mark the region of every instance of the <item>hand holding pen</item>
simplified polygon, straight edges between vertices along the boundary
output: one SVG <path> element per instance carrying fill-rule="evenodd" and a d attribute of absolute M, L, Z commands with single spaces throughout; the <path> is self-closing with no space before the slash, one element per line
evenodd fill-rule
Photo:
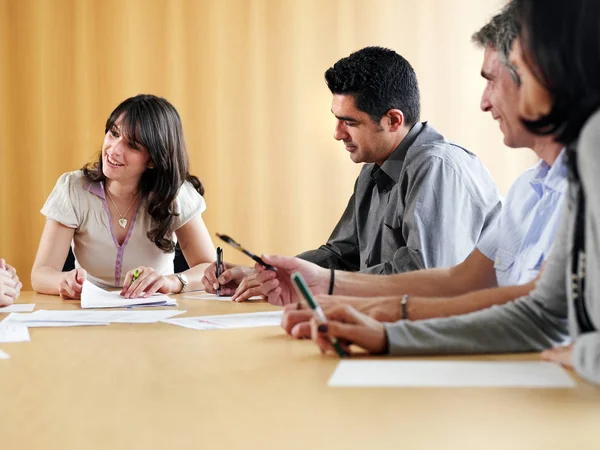
<path fill-rule="evenodd" d="M 216 261 L 212 263 L 205 269 L 203 277 L 201 281 L 207 293 L 215 294 L 219 288 L 221 296 L 233 296 L 240 284 L 247 277 L 255 274 L 254 269 L 244 266 L 234 264 L 224 261 L 221 256 L 221 270 L 217 277 L 217 265 Z"/>
<path fill-rule="evenodd" d="M 216 293 L 220 298 L 221 294 L 221 286 L 218 280 L 223 270 L 223 251 L 221 247 L 217 247 L 216 252 L 216 276 L 218 284 L 219 287 L 216 289 Z"/>

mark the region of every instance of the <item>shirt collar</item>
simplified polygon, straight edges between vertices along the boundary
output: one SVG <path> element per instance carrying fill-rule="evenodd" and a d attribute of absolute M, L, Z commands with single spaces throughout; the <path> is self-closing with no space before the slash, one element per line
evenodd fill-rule
<path fill-rule="evenodd" d="M 85 190 L 103 199 L 104 200 L 106 199 L 104 187 L 102 181 L 95 182 L 91 182 L 87 181 L 83 186 Z"/>
<path fill-rule="evenodd" d="M 544 188 L 560 192 L 564 192 L 567 184 L 568 175 L 568 171 L 566 163 L 566 152 L 564 147 L 558 156 L 552 166 L 548 165 L 544 160 L 540 161 L 537 165 L 534 178 L 529 183 L 540 197 L 543 193 Z"/>
<path fill-rule="evenodd" d="M 416 122 L 405 137 L 381 166 L 374 164 L 370 176 L 379 188 L 390 190 L 393 185 L 398 183 L 402 170 L 404 160 L 409 149 L 413 144 L 424 127 L 424 123 Z"/>

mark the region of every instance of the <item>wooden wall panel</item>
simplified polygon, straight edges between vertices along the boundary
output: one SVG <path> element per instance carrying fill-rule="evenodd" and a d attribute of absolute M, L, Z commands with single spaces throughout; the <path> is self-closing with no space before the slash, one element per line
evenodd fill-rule
<path fill-rule="evenodd" d="M 28 288 L 29 274 L 44 221 L 39 211 L 60 173 L 79 168 L 96 154 L 102 143 L 104 122 L 112 109 L 124 98 L 144 92 L 167 97 L 182 114 L 193 170 L 206 184 L 208 209 L 204 216 L 210 231 L 228 233 L 256 252 L 294 254 L 324 243 L 346 205 L 359 169 L 333 137 L 334 120 L 330 112 L 331 97 L 323 80 L 323 72 L 338 59 L 368 44 L 392 47 L 412 62 L 419 77 L 423 100 L 423 120 L 430 120 L 441 132 L 476 152 L 486 162 L 503 193 L 523 169 L 534 161 L 530 152 L 504 149 L 497 125 L 478 109 L 483 83 L 478 74 L 483 53 L 470 43 L 470 36 L 502 5 L 502 0 L 369 0 L 104 0 L 0 0 L 0 254 L 16 265 Z M 226 258 L 238 262 L 249 261 L 227 249 Z"/>

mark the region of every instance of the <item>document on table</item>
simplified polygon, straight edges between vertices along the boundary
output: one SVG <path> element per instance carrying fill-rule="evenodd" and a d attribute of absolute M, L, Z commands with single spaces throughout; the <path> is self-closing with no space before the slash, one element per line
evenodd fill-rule
<path fill-rule="evenodd" d="M 17 323 L 6 323 L 2 322 L 0 325 L 0 343 L 23 342 L 29 342 L 31 339 L 27 327 L 21 324 Z"/>
<path fill-rule="evenodd" d="M 119 291 L 107 291 L 86 280 L 83 285 L 81 296 L 81 308 L 116 308 L 138 306 L 177 306 L 176 300 L 164 294 L 156 294 L 147 298 L 125 298 L 119 295 Z"/>
<path fill-rule="evenodd" d="M 0 359 L 9 359 L 10 357 L 10 355 L 5 352 L 1 350 L 0 351 Z"/>
<path fill-rule="evenodd" d="M 270 312 L 261 312 L 242 314 L 218 315 L 213 316 L 191 317 L 162 320 L 163 322 L 188 328 L 199 330 L 230 329 L 256 327 L 279 326 L 282 318 L 282 311 L 274 311 Z"/>
<path fill-rule="evenodd" d="M 565 370 L 558 365 L 552 363 L 539 361 L 510 362 L 506 361 L 428 361 L 406 360 L 399 361 L 363 360 L 341 361 L 327 383 L 331 387 L 474 387 L 495 388 L 499 387 L 520 388 L 574 388 L 575 383 Z"/>
<path fill-rule="evenodd" d="M 35 304 L 15 304 L 4 307 L 0 307 L 0 313 L 22 312 L 30 312 L 34 310 Z"/>
<path fill-rule="evenodd" d="M 122 311 L 118 310 L 108 311 L 64 310 L 39 310 L 31 314 L 20 313 L 12 313 L 1 323 L 20 323 L 30 327 L 76 326 L 87 325 L 106 325 L 110 323 L 155 323 L 186 312 L 185 310 L 164 310 L 142 311 L 134 310 Z"/>
<path fill-rule="evenodd" d="M 196 292 L 192 292 L 183 294 L 183 298 L 198 300 L 208 300 L 227 301 L 231 301 L 233 297 L 231 296 L 218 296 L 215 294 L 206 293 L 205 291 L 200 291 Z M 262 300 L 262 296 L 251 296 L 247 301 L 253 301 Z"/>
<path fill-rule="evenodd" d="M 41 320 L 43 317 L 36 321 L 31 315 L 41 312 L 45 312 L 44 309 L 31 314 L 23 313 L 10 313 L 0 324 L 14 323 L 23 325 L 28 328 L 41 327 L 63 327 L 86 326 L 93 326 L 108 325 L 108 322 L 95 322 L 89 321 L 79 322 L 74 320 L 58 320 L 54 321 L 48 320 Z M 68 313 L 73 311 L 63 311 Z"/>

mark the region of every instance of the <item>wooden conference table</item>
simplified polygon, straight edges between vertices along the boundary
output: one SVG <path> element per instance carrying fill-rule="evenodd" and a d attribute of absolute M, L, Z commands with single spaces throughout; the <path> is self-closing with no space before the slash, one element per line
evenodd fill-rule
<path fill-rule="evenodd" d="M 326 384 L 338 361 L 337 356 L 322 356 L 311 341 L 293 341 L 278 327 L 231 330 L 197 331 L 162 323 L 147 325 L 112 324 L 108 326 L 30 329 L 31 342 L 0 345 L 12 358 L 0 361 L 0 448 L 5 449 L 304 449 L 509 449 L 600 449 L 600 389 L 577 379 L 576 389 L 431 389 L 329 388 Z M 190 316 L 276 310 L 265 303 L 235 303 L 179 298 L 179 309 L 186 309 Z M 79 303 L 24 291 L 18 303 L 37 303 L 36 309 L 79 309 Z M 508 355 L 461 358 L 480 360 L 537 360 L 539 355 Z"/>

